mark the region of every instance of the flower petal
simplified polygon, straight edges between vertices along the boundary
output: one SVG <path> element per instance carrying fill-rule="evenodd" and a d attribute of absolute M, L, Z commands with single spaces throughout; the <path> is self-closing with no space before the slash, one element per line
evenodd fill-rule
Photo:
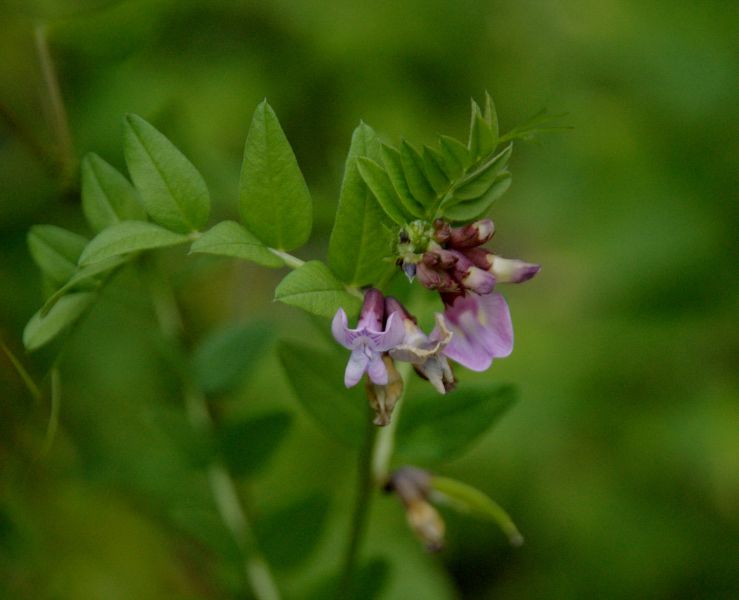
<path fill-rule="evenodd" d="M 513 347 L 513 330 L 511 317 L 508 305 L 503 296 L 498 293 L 482 296 L 480 302 L 485 317 L 485 338 L 486 346 L 493 357 L 505 357 L 511 354 Z"/>
<path fill-rule="evenodd" d="M 373 356 L 369 363 L 368 370 L 368 374 L 372 382 L 378 385 L 386 385 L 388 382 L 388 371 L 381 354 L 378 353 Z"/>
<path fill-rule="evenodd" d="M 367 367 L 370 360 L 368 356 L 361 350 L 356 350 L 352 352 L 345 371 L 345 377 L 344 381 L 347 388 L 352 387 L 358 383 L 362 377 Z"/>
<path fill-rule="evenodd" d="M 343 308 L 339 308 L 332 321 L 332 334 L 337 342 L 346 348 L 351 349 L 352 336 L 350 335 L 350 331 L 348 327 L 348 318 Z"/>
<path fill-rule="evenodd" d="M 385 330 L 380 338 L 377 342 L 375 349 L 379 352 L 386 352 L 400 344 L 405 336 L 405 327 L 403 323 L 402 314 L 395 312 L 390 315 L 387 321 Z"/>

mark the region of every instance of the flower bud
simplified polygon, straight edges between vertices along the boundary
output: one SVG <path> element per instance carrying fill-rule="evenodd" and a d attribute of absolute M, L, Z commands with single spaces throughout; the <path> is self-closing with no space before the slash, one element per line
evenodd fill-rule
<path fill-rule="evenodd" d="M 384 297 L 381 291 L 371 287 L 365 294 L 362 308 L 360 314 L 359 325 L 357 326 L 380 332 L 383 328 L 384 310 Z"/>
<path fill-rule="evenodd" d="M 491 273 L 476 266 L 461 252 L 454 250 L 448 251 L 458 257 L 454 265 L 453 277 L 461 284 L 463 288 L 473 291 L 479 294 L 488 294 L 492 291 L 496 282 L 495 278 Z"/>
<path fill-rule="evenodd" d="M 482 245 L 491 239 L 495 232 L 494 223 L 489 219 L 484 219 L 461 227 L 451 228 L 448 241 L 448 246 L 455 249 L 460 250 L 476 247 Z"/>
<path fill-rule="evenodd" d="M 441 219 L 436 219 L 433 224 L 434 230 L 433 236 L 435 241 L 440 244 L 444 244 L 448 242 L 451 236 L 451 226 L 445 221 Z"/>
<path fill-rule="evenodd" d="M 457 292 L 461 291 L 461 285 L 453 278 L 449 272 L 433 269 L 422 262 L 417 265 L 416 275 L 421 284 L 430 289 L 437 290 L 446 293 Z"/>
<path fill-rule="evenodd" d="M 491 255 L 493 259 L 490 271 L 498 282 L 505 283 L 519 283 L 524 282 L 534 277 L 539 271 L 541 267 L 535 264 L 527 263 L 523 261 L 515 259 L 506 259 L 495 255 Z"/>

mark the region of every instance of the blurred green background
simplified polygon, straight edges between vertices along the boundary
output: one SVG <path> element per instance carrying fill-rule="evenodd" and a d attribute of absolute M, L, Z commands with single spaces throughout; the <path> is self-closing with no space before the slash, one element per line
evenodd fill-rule
<path fill-rule="evenodd" d="M 575 129 L 515 147 L 512 188 L 493 208 L 498 253 L 541 263 L 544 269 L 530 284 L 505 288 L 514 319 L 517 350 L 484 377 L 517 384 L 521 401 L 469 454 L 439 469 L 483 489 L 508 509 L 527 538 L 524 547 L 512 550 L 495 527 L 448 513 L 449 547 L 439 555 L 427 555 L 406 528 L 398 501 L 381 496 L 374 505 L 365 557 L 387 558 L 390 568 L 383 598 L 735 598 L 739 596 L 739 435 L 737 234 L 736 6 L 722 1 L 688 2 L 619 0 L 381 1 L 361 3 L 322 0 L 228 1 L 5 0 L 0 22 L 0 336 L 48 391 L 48 353 L 26 356 L 20 341 L 23 326 L 43 301 L 41 281 L 26 249 L 25 234 L 33 223 L 53 223 L 88 235 L 79 209 L 75 178 L 60 174 L 55 133 L 34 42 L 33 28 L 44 23 L 69 118 L 75 158 L 93 150 L 122 169 L 121 115 L 138 112 L 167 134 L 206 176 L 214 201 L 213 220 L 234 217 L 241 155 L 252 109 L 266 95 L 279 116 L 306 176 L 317 209 L 314 238 L 301 257 L 324 257 L 351 129 L 362 119 L 392 141 L 432 142 L 438 132 L 464 137 L 470 97 L 492 92 L 505 130 L 546 106 Z M 250 598 L 207 492 L 203 472 L 181 448 L 185 427 L 176 379 L 157 346 L 152 310 L 137 278 L 124 271 L 69 340 L 63 353 L 61 423 L 50 453 L 42 453 L 49 404 L 32 400 L 6 356 L 0 354 L 0 596 L 7 598 Z M 289 390 L 273 350 L 267 350 L 237 392 L 214 403 L 218 418 L 226 421 L 280 406 L 295 416 L 286 441 L 263 474 L 242 485 L 255 514 L 268 513 L 310 493 L 331 499 L 324 529 L 294 533 L 315 550 L 302 563 L 281 566 L 276 574 L 288 598 L 302 598 L 339 564 L 352 497 L 354 457 L 315 426 Z M 240 262 L 186 258 L 183 251 L 165 253 L 193 341 L 230 322 L 266 321 L 293 340 L 317 336 L 313 324 L 300 312 L 270 301 L 280 274 Z M 289 553 L 291 525 L 272 544 Z"/>

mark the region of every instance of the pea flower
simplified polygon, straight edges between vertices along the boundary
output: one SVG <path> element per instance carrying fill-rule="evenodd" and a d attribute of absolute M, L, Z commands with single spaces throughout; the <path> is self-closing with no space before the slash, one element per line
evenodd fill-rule
<path fill-rule="evenodd" d="M 401 343 L 391 350 L 390 354 L 394 359 L 411 363 L 418 374 L 429 381 L 439 393 L 444 394 L 455 386 L 454 375 L 446 357 L 443 352 L 451 340 L 452 334 L 448 327 L 444 318 L 440 313 L 436 313 L 436 326 L 430 335 L 426 335 L 418 325 L 416 320 L 399 301 L 392 297 L 386 297 L 385 304 L 387 314 L 399 313 L 405 329 L 405 335 Z"/>
<path fill-rule="evenodd" d="M 444 349 L 444 354 L 460 364 L 474 371 L 483 371 L 490 367 L 493 359 L 509 356 L 513 348 L 513 332 L 511 318 L 508 306 L 503 296 L 496 292 L 480 295 L 470 292 L 465 295 L 456 295 L 452 297 L 444 297 L 446 308 L 443 316 L 452 334 L 451 340 Z"/>
<path fill-rule="evenodd" d="M 400 316 L 390 314 L 383 328 L 385 312 L 383 295 L 379 290 L 372 288 L 366 292 L 358 323 L 356 329 L 349 329 L 346 312 L 341 307 L 332 320 L 332 333 L 337 342 L 352 352 L 346 368 L 344 381 L 347 388 L 357 384 L 366 371 L 372 383 L 379 385 L 388 385 L 388 370 L 383 360 L 382 355 L 398 345 L 403 339 L 405 332 Z"/>

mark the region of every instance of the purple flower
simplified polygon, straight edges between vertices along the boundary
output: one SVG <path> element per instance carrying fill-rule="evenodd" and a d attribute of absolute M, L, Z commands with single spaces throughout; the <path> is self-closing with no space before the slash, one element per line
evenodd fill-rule
<path fill-rule="evenodd" d="M 426 379 L 443 395 L 455 386 L 454 375 L 443 351 L 453 337 L 447 326 L 442 314 L 436 313 L 436 329 L 428 336 L 420 329 L 414 317 L 410 315 L 403 305 L 392 297 L 386 297 L 385 304 L 387 313 L 392 314 L 398 313 L 402 320 L 405 330 L 405 336 L 401 343 L 391 350 L 390 354 L 394 359 L 411 363 L 419 374 Z"/>
<path fill-rule="evenodd" d="M 513 333 L 510 313 L 505 299 L 498 293 L 479 295 L 471 292 L 464 296 L 457 296 L 452 300 L 447 302 L 447 307 L 444 314 L 446 323 L 453 335 L 443 352 L 451 359 L 474 371 L 484 371 L 491 365 L 493 358 L 506 357 L 513 351 Z"/>
<path fill-rule="evenodd" d="M 397 346 L 403 339 L 405 331 L 401 318 L 394 314 L 390 315 L 383 330 L 384 311 L 384 297 L 380 291 L 373 288 L 366 292 L 358 324 L 356 329 L 349 329 L 346 312 L 341 307 L 332 320 L 332 333 L 337 342 L 352 352 L 345 373 L 345 386 L 351 387 L 357 384 L 366 371 L 371 381 L 379 385 L 388 385 L 388 372 L 381 355 Z"/>

